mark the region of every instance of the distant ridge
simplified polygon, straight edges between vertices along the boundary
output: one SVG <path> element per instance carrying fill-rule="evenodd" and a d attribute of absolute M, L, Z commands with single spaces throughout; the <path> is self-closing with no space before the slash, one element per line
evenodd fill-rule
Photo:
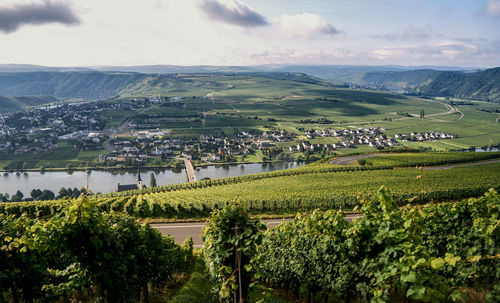
<path fill-rule="evenodd" d="M 383 89 L 405 91 L 412 94 L 443 97 L 452 97 L 466 99 L 472 99 L 496 102 L 500 102 L 500 67 L 474 72 L 452 71 L 421 70 L 397 72 L 384 72 L 368 73 L 361 79 L 361 83 Z"/>
<path fill-rule="evenodd" d="M 50 67 L 37 65 L 23 64 L 0 64 L 0 72 L 10 72 L 8 73 L 17 72 L 58 72 L 79 71 L 91 71 L 94 69 L 83 67 Z"/>
<path fill-rule="evenodd" d="M 144 80 L 155 78 L 160 84 L 176 74 L 243 74 L 327 85 L 329 81 L 339 84 L 347 84 L 361 87 L 396 91 L 419 95 L 452 97 L 500 102 L 498 68 L 487 69 L 441 66 L 364 66 L 342 65 L 283 65 L 279 64 L 248 66 L 187 66 L 165 65 L 122 66 L 78 67 L 51 67 L 22 64 L 0 64 L 0 95 L 16 96 L 23 95 L 48 95 L 60 98 L 81 98 L 96 100 L 116 97 L 129 86 L 137 86 L 144 87 Z"/>
<path fill-rule="evenodd" d="M 193 81 L 189 79 L 189 75 L 197 75 L 193 73 L 171 74 L 148 74 L 133 72 L 117 71 L 111 72 L 89 71 L 78 71 L 52 72 L 40 71 L 38 72 L 0 72 L 0 96 L 52 96 L 63 99 L 103 100 L 123 96 L 136 96 L 159 91 L 168 87 L 183 83 L 192 83 Z M 315 77 L 300 73 L 252 72 L 212 72 L 209 74 L 228 75 L 243 75 L 281 80 L 288 80 L 314 84 L 332 86 L 330 82 Z M 199 73 L 205 77 L 208 73 Z"/>

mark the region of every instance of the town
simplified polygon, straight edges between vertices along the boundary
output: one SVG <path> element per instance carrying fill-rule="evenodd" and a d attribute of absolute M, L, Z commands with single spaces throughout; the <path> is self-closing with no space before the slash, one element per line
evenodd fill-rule
<path fill-rule="evenodd" d="M 197 119 L 196 115 L 178 117 L 132 118 L 122 123 L 129 136 L 119 136 L 116 128 L 106 127 L 105 115 L 109 112 L 121 110 L 136 111 L 161 102 L 166 103 L 171 107 L 182 107 L 177 101 L 181 98 L 165 98 L 152 96 L 144 99 L 136 99 L 131 102 L 103 102 L 77 103 L 43 107 L 14 113 L 0 114 L 0 153 L 18 155 L 30 153 L 36 155 L 57 151 L 63 142 L 70 143 L 75 151 L 97 151 L 95 162 L 105 167 L 152 166 L 160 166 L 166 163 L 181 166 L 181 159 L 188 159 L 199 165 L 206 163 L 234 163 L 242 159 L 250 162 L 308 160 L 311 154 L 331 155 L 338 150 L 364 145 L 379 149 L 395 147 L 403 142 L 450 139 L 457 135 L 432 131 L 421 133 L 397 134 L 392 137 L 386 136 L 384 127 L 347 128 L 341 129 L 310 129 L 300 133 L 275 128 L 269 132 L 255 129 L 242 130 L 232 136 L 228 136 L 222 132 L 215 134 L 203 134 L 196 138 L 188 138 L 172 135 L 169 130 L 160 127 L 187 119 Z M 328 143 L 311 143 L 314 139 L 332 137 Z"/>

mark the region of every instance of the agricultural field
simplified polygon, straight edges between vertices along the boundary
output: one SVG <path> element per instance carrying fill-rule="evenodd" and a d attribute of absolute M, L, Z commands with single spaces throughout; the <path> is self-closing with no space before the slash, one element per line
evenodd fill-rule
<path fill-rule="evenodd" d="M 499 113 L 500 105 L 496 103 L 470 101 L 464 105 L 450 105 L 451 101 L 443 99 L 421 99 L 388 93 L 363 90 L 357 90 L 293 81 L 242 75 L 191 75 L 164 88 L 158 88 L 148 94 L 175 98 L 174 102 L 181 105 L 175 107 L 156 105 L 140 111 L 140 115 L 166 115 L 171 117 L 196 116 L 202 117 L 201 123 L 163 123 L 162 127 L 170 130 L 173 136 L 193 138 L 201 134 L 217 134 L 222 132 L 230 136 L 238 131 L 253 129 L 264 130 L 283 129 L 302 134 L 304 129 L 353 128 L 376 126 L 387 128 L 385 133 L 390 136 L 401 133 L 436 131 L 456 134 L 457 138 L 446 140 L 415 142 L 399 142 L 404 145 L 416 148 L 424 147 L 436 150 L 450 150 L 467 148 L 474 146 L 499 145 L 500 141 Z M 117 115 L 108 115 L 108 126 L 113 127 L 121 125 Z M 309 123 L 298 123 L 305 119 L 326 119 L 332 122 L 327 124 Z M 419 117 L 420 110 L 424 110 L 425 114 L 423 118 Z M 127 113 L 122 113 L 122 117 L 132 118 Z M 407 113 L 409 116 L 402 116 L 397 113 Z M 130 91 L 132 95 L 138 91 Z"/>

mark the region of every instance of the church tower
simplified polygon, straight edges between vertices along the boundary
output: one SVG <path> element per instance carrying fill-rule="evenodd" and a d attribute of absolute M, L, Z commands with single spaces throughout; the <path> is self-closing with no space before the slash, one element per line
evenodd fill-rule
<path fill-rule="evenodd" d="M 136 182 L 137 186 L 138 189 L 143 189 L 144 185 L 141 178 L 140 171 L 138 168 L 137 184 Z"/>

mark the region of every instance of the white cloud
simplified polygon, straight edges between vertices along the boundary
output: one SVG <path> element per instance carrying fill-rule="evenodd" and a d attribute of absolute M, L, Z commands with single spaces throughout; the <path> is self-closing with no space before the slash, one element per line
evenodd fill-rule
<path fill-rule="evenodd" d="M 485 8 L 485 13 L 488 15 L 495 17 L 500 17 L 500 1 L 490 0 L 488 0 L 488 2 Z"/>
<path fill-rule="evenodd" d="M 338 34 L 339 32 L 336 28 L 323 19 L 320 15 L 304 12 L 304 13 L 292 15 L 286 14 L 272 20 L 272 24 L 279 32 L 279 34 L 285 37 L 296 37 L 309 39 L 324 36 L 332 36 Z"/>

